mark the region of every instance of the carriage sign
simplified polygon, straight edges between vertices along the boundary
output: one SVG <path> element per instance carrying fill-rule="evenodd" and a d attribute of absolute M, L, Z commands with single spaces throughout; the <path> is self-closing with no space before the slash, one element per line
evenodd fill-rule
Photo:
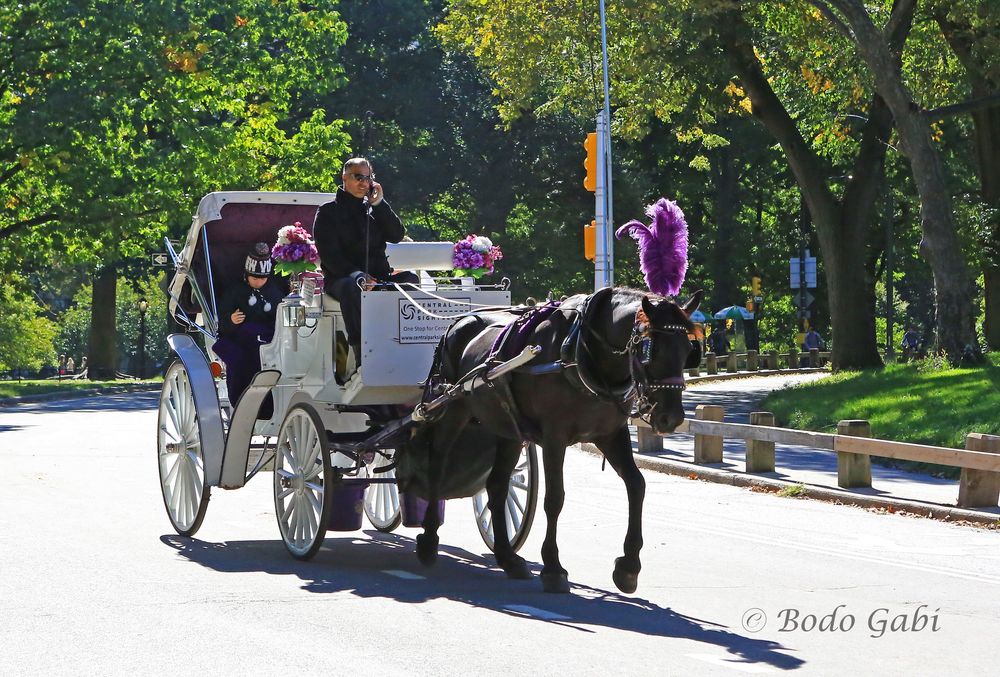
<path fill-rule="evenodd" d="M 399 331 L 399 343 L 404 344 L 436 343 L 452 323 L 457 316 L 467 312 L 470 306 L 471 298 L 451 298 L 447 300 L 431 299 L 419 299 L 419 307 L 407 298 L 399 299 L 398 323 Z"/>

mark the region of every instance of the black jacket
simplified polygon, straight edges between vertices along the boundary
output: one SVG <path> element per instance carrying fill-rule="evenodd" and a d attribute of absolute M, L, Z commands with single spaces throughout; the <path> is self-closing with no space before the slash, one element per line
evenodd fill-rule
<path fill-rule="evenodd" d="M 320 256 L 327 287 L 336 279 L 349 276 L 358 271 L 366 272 L 378 279 L 385 279 L 392 273 L 385 254 L 387 242 L 397 243 L 404 237 L 404 225 L 384 198 L 377 206 L 370 208 L 370 219 L 367 203 L 338 188 L 335 200 L 322 205 L 317 212 L 313 229 L 313 236 Z M 368 255 L 366 260 L 366 234 Z"/>
<path fill-rule="evenodd" d="M 283 290 L 274 279 L 269 279 L 265 285 L 259 290 L 254 290 L 247 284 L 245 280 L 226 289 L 221 298 L 218 305 L 219 317 L 219 335 L 234 335 L 239 327 L 232 323 L 231 316 L 237 309 L 241 310 L 245 315 L 244 323 L 256 323 L 266 325 L 273 329 L 275 323 L 277 307 L 284 295 Z M 254 303 L 250 303 L 250 297 L 254 297 Z M 267 304 L 271 305 L 266 309 Z"/>

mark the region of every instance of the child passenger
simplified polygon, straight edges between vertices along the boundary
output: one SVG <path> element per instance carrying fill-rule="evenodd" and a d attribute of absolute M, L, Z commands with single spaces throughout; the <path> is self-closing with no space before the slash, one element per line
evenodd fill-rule
<path fill-rule="evenodd" d="M 270 255 L 270 248 L 265 242 L 257 242 L 245 259 L 243 281 L 226 289 L 219 305 L 219 337 L 212 349 L 226 365 L 226 378 L 229 400 L 234 409 L 240 396 L 260 369 L 260 346 L 271 341 L 274 336 L 277 307 L 284 295 L 282 289 L 270 278 L 273 266 Z"/>

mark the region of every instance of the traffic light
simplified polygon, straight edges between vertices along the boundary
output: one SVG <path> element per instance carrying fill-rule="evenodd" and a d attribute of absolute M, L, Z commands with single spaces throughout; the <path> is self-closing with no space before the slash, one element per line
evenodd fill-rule
<path fill-rule="evenodd" d="M 585 257 L 592 262 L 596 262 L 596 220 L 592 220 L 590 224 L 584 224 L 584 243 Z"/>
<path fill-rule="evenodd" d="M 594 132 L 588 134 L 583 145 L 586 151 L 586 156 L 584 164 L 585 172 L 585 176 L 583 182 L 585 189 L 591 192 L 596 192 L 597 176 L 597 134 Z"/>
<path fill-rule="evenodd" d="M 757 276 L 752 276 L 752 296 L 756 297 L 761 295 L 761 278 Z"/>

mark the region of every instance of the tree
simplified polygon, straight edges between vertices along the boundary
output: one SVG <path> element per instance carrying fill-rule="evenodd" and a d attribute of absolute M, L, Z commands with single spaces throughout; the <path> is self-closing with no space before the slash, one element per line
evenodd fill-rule
<path fill-rule="evenodd" d="M 953 363 L 957 363 L 968 350 L 980 354 L 975 331 L 975 318 L 970 300 L 974 295 L 974 288 L 959 241 L 944 166 L 935 147 L 931 125 L 904 83 L 898 59 L 894 56 L 883 33 L 877 29 L 866 7 L 859 0 L 808 0 L 822 11 L 828 19 L 854 42 L 858 52 L 870 69 L 876 88 L 892 114 L 902 150 L 907 156 L 920 197 L 923 238 L 921 252 L 929 262 L 934 273 L 938 342 Z M 916 5 L 916 0 L 898 0 L 895 4 L 894 17 Z"/>
<path fill-rule="evenodd" d="M 978 235 L 982 255 L 980 260 L 984 278 L 985 308 L 984 331 L 987 347 L 1000 351 L 1000 28 L 1000 7 L 995 3 L 967 0 L 962 2 L 935 2 L 931 10 L 944 38 L 960 62 L 972 97 L 971 105 L 949 107 L 936 113 L 970 113 L 974 126 L 974 147 L 980 181 L 981 198 L 987 211 Z"/>
<path fill-rule="evenodd" d="M 329 0 L 306 4 L 290 0 L 192 0 L 121 3 L 108 1 L 38 0 L 0 9 L 4 37 L 0 52 L 0 130 L 0 235 L 18 235 L 1 262 L 7 267 L 34 268 L 50 264 L 51 257 L 88 264 L 95 273 L 95 308 L 114 308 L 117 268 L 156 249 L 168 231 L 180 232 L 195 200 L 206 191 L 227 189 L 307 189 L 327 186 L 336 172 L 323 150 L 337 155 L 347 140 L 338 120 L 327 120 L 324 111 L 299 105 L 306 93 L 332 89 L 341 79 L 334 49 L 345 40 L 345 28 Z M 95 313 L 93 350 L 114 344 L 113 313 Z M 106 351 L 91 355 L 90 367 L 97 376 L 114 374 L 113 356 Z"/>
<path fill-rule="evenodd" d="M 23 370 L 36 371 L 46 365 L 52 365 L 55 361 L 53 342 L 56 331 L 55 324 L 43 316 L 43 309 L 24 290 L 26 286 L 22 277 L 15 275 L 0 275 L 0 371 Z"/>
<path fill-rule="evenodd" d="M 814 221 L 827 273 L 830 311 L 833 322 L 834 367 L 849 368 L 881 365 L 875 342 L 874 285 L 866 255 L 891 119 L 883 103 L 873 96 L 865 107 L 866 80 L 845 60 L 836 58 L 841 46 L 818 34 L 821 21 L 798 5 L 744 8 L 740 2 L 704 2 L 668 6 L 637 2 L 616 3 L 608 18 L 613 79 L 614 131 L 625 137 L 643 138 L 652 119 L 676 120 L 703 138 L 722 116 L 752 113 L 780 144 Z M 571 2 L 555 6 L 524 2 L 508 3 L 501 8 L 472 1 L 452 0 L 451 11 L 441 29 L 449 45 L 472 53 L 497 86 L 501 114 L 512 120 L 525 110 L 584 110 L 594 105 L 597 92 L 577 85 L 595 79 L 598 28 L 591 3 Z M 840 80 L 831 97 L 822 97 L 835 83 L 789 54 L 782 41 L 790 37 L 807 42 L 812 50 L 834 63 Z M 831 121 L 830 103 L 837 105 L 835 115 L 867 113 L 865 125 L 850 127 Z M 905 16 L 895 23 L 894 43 L 902 44 L 910 26 Z M 716 214 L 731 222 L 719 202 Z M 788 111 L 790 104 L 800 113 L 798 121 Z M 815 133 L 807 141 L 802 132 L 812 127 Z M 784 101 L 774 89 L 781 86 Z"/>

